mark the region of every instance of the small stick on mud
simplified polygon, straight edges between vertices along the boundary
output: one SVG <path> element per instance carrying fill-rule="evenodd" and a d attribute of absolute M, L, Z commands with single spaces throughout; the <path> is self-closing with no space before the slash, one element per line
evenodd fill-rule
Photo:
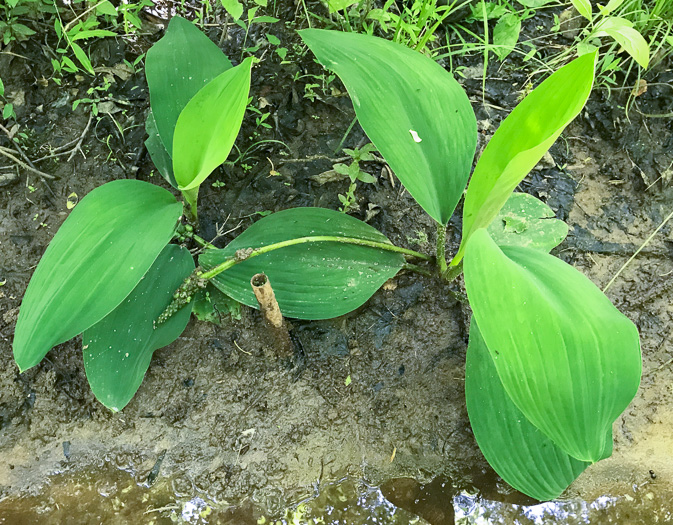
<path fill-rule="evenodd" d="M 70 162 L 74 157 L 78 151 L 79 151 L 86 160 L 84 153 L 81 148 L 83 141 L 86 136 L 91 124 L 93 116 L 93 111 L 89 116 L 87 124 L 84 130 L 80 136 L 75 146 L 71 151 L 71 153 L 66 162 Z"/>
<path fill-rule="evenodd" d="M 278 357 L 291 357 L 293 354 L 293 347 L 287 327 L 285 323 L 273 290 L 268 278 L 265 274 L 260 273 L 253 276 L 251 280 L 251 285 L 261 311 L 272 335 L 276 349 Z"/>
<path fill-rule="evenodd" d="M 37 169 L 35 166 L 19 146 L 14 140 L 13 133 L 6 128 L 0 124 L 0 129 L 6 134 L 14 148 L 28 164 L 32 169 Z"/>
<path fill-rule="evenodd" d="M 55 179 L 55 177 L 51 175 L 45 173 L 30 166 L 14 156 L 12 150 L 0 146 L 0 154 L 4 155 L 17 164 L 27 170 L 45 179 Z"/>

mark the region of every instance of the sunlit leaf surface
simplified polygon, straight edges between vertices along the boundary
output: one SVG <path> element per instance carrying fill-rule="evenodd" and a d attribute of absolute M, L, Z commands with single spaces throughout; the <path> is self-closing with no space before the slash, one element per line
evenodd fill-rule
<path fill-rule="evenodd" d="M 247 104 L 251 77 L 252 58 L 248 58 L 241 64 L 222 73 L 199 91 L 187 104 L 178 118 L 174 134 L 173 169 L 180 190 L 189 190 L 197 188 L 213 170 L 227 159 L 240 129 Z"/>
<path fill-rule="evenodd" d="M 539 250 L 512 246 L 499 248 L 483 228 L 472 235 L 464 262 L 465 284 L 473 312 L 505 390 L 516 406 L 529 420 L 566 453 L 582 461 L 597 461 L 610 455 L 612 450 L 612 424 L 632 400 L 638 388 L 641 374 L 641 357 L 638 331 L 633 323 L 616 309 L 599 289 L 579 271 L 560 260 Z"/>
<path fill-rule="evenodd" d="M 466 195 L 463 211 L 463 236 L 459 252 L 454 260 L 456 264 L 462 259 L 468 239 L 477 229 L 487 227 L 496 216 L 515 188 L 539 161 L 565 128 L 579 113 L 584 106 L 592 89 L 596 53 L 591 53 L 578 58 L 554 73 L 529 94 L 523 100 L 500 125 L 482 153 L 473 173 Z"/>

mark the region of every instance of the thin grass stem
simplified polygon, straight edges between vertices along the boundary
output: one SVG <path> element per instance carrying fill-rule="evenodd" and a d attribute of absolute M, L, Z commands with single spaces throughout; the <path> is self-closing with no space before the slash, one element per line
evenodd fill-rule
<path fill-rule="evenodd" d="M 664 220 L 655 230 L 644 242 L 638 249 L 622 266 L 602 290 L 605 293 L 619 276 L 630 264 L 635 258 L 651 241 L 656 235 L 673 216 L 673 212 L 671 212 Z"/>

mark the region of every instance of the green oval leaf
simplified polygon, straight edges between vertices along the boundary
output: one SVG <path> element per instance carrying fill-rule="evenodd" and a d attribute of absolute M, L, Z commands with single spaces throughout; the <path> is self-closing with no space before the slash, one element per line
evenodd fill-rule
<path fill-rule="evenodd" d="M 34 272 L 23 299 L 16 327 L 13 345 L 15 360 L 21 371 L 38 364 L 52 347 L 70 339 L 100 320 L 118 305 L 133 289 L 171 238 L 183 208 L 168 191 L 148 183 L 135 180 L 118 180 L 106 184 L 90 192 L 74 209 L 53 238 Z"/>
<path fill-rule="evenodd" d="M 178 16 L 173 16 L 169 24 L 165 36 L 152 46 L 147 53 L 145 71 L 150 94 L 150 102 L 160 136 L 169 155 L 173 155 L 173 134 L 180 113 L 194 95 L 214 78 L 232 67 L 231 62 L 215 44 L 188 20 Z"/>
<path fill-rule="evenodd" d="M 104 0 L 96 5 L 96 14 L 101 15 L 117 16 L 118 15 L 116 7 L 110 2 L 106 0 Z"/>
<path fill-rule="evenodd" d="M 227 12 L 227 13 L 231 15 L 234 21 L 238 21 L 242 15 L 244 8 L 242 4 L 239 0 L 221 0 L 221 4 Z"/>
<path fill-rule="evenodd" d="M 527 495 L 542 501 L 557 498 L 590 464 L 571 457 L 557 446 L 530 422 L 511 400 L 503 387 L 494 364 L 474 318 L 470 325 L 469 343 L 467 351 L 465 385 L 467 410 L 474 436 L 484 456 L 497 474 L 513 487 Z"/>
<path fill-rule="evenodd" d="M 71 42 L 70 45 L 76 57 L 81 64 L 90 74 L 95 75 L 95 72 L 87 54 L 77 43 Z"/>
<path fill-rule="evenodd" d="M 173 148 L 173 170 L 180 190 L 185 191 L 198 188 L 211 172 L 227 159 L 241 126 L 249 94 L 251 76 L 252 58 L 248 58 L 241 64 L 224 72 L 210 82 L 191 99 L 179 116 L 175 129 Z"/>
<path fill-rule="evenodd" d="M 430 216 L 442 224 L 447 224 L 465 187 L 476 148 L 476 120 L 467 96 L 453 76 L 431 59 L 402 45 L 367 35 L 312 29 L 298 32 L 321 63 L 339 76 L 348 90 L 361 126 L 411 195 Z"/>
<path fill-rule="evenodd" d="M 572 4 L 579 13 L 581 15 L 591 22 L 592 20 L 592 6 L 590 0 L 571 0 Z"/>
<path fill-rule="evenodd" d="M 116 37 L 118 35 L 114 32 L 108 30 L 95 29 L 91 30 L 82 30 L 77 32 L 71 37 L 71 41 L 92 38 Z"/>
<path fill-rule="evenodd" d="M 492 50 L 502 62 L 514 49 L 518 41 L 521 29 L 521 18 L 516 13 L 508 13 L 500 17 L 493 31 L 493 43 Z"/>
<path fill-rule="evenodd" d="M 579 113 L 584 106 L 592 89 L 596 52 L 578 58 L 554 73 L 528 95 L 501 124 L 485 148 L 475 168 L 466 194 L 463 212 L 463 237 L 459 251 L 451 264 L 457 264 L 463 257 L 468 240 L 474 232 L 489 225 L 516 187 L 549 149 L 563 130 Z"/>
<path fill-rule="evenodd" d="M 172 186 L 177 189 L 178 186 L 173 173 L 172 160 L 161 140 L 152 111 L 150 111 L 147 117 L 145 127 L 148 136 L 145 145 L 155 166 L 163 178 Z"/>
<path fill-rule="evenodd" d="M 625 0 L 610 0 L 603 8 L 600 4 L 598 7 L 602 16 L 607 16 L 622 5 Z"/>
<path fill-rule="evenodd" d="M 633 26 L 632 22 L 626 19 L 618 17 L 608 17 L 603 19 L 596 25 L 594 36 L 600 37 L 606 35 L 611 37 L 626 50 L 629 54 L 643 69 L 647 69 L 649 62 L 649 46 L 647 42 L 643 37 Z"/>
<path fill-rule="evenodd" d="M 115 412 L 121 410 L 132 399 L 142 382 L 154 351 L 173 342 L 184 330 L 189 320 L 192 304 L 182 308 L 165 322 L 155 327 L 155 321 L 170 303 L 173 295 L 185 278 L 191 274 L 195 267 L 193 258 L 187 249 L 174 245 L 167 245 L 159 255 L 153 265 L 129 295 L 116 308 L 100 321 L 83 332 L 83 356 L 87 379 L 96 398 L 105 406 Z"/>
<path fill-rule="evenodd" d="M 612 450 L 612 424 L 635 396 L 641 376 L 641 358 L 638 331 L 632 322 L 617 310 L 592 282 L 571 266 L 542 251 L 519 247 L 499 248 L 483 228 L 473 234 L 464 261 L 465 283 L 471 307 L 505 390 L 519 410 L 538 428 L 565 452 L 582 461 L 597 461 L 610 455 Z"/>
<path fill-rule="evenodd" d="M 343 315 L 361 306 L 387 280 L 395 275 L 405 263 L 401 254 L 374 248 L 336 242 L 314 242 L 285 247 L 244 261 L 223 272 L 213 279 L 215 286 L 235 300 L 252 307 L 258 307 L 250 285 L 251 276 L 263 272 L 268 276 L 281 310 L 285 316 L 303 319 L 325 319 Z M 295 208 L 270 215 L 253 224 L 223 250 L 208 250 L 199 257 L 200 265 L 207 270 L 234 256 L 237 250 L 259 247 L 308 236 L 324 236 L 349 237 L 378 242 L 390 243 L 385 236 L 367 224 L 345 214 L 321 208 Z"/>
<path fill-rule="evenodd" d="M 547 253 L 560 244 L 568 234 L 568 226 L 562 221 L 554 218 L 555 214 L 549 206 L 533 196 L 525 193 L 512 193 L 496 218 L 492 221 L 487 230 L 493 240 L 500 246 L 519 246 L 542 250 Z"/>

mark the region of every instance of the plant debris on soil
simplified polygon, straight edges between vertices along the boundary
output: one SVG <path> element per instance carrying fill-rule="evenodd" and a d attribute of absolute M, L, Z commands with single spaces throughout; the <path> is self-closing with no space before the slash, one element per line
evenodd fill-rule
<path fill-rule="evenodd" d="M 304 358 L 293 366 L 275 358 L 266 338 L 255 329 L 263 322 L 258 312 L 242 306 L 240 320 L 224 317 L 219 325 L 193 322 L 175 343 L 156 352 L 139 393 L 121 413 L 113 414 L 95 400 L 84 374 L 80 337 L 55 347 L 40 364 L 21 375 L 13 362 L 11 343 L 20 301 L 39 258 L 72 206 L 68 203 L 110 180 L 136 178 L 164 185 L 144 150 L 144 122 L 149 103 L 143 72 L 115 74 L 125 58 L 132 61 L 152 43 L 104 39 L 92 45 L 91 54 L 100 70 L 96 78 L 67 75 L 62 86 L 37 81 L 52 74 L 38 40 L 24 43 L 19 54 L 0 54 L 0 68 L 7 93 L 14 101 L 23 150 L 50 179 L 14 165 L 0 168 L 0 523 L 60 523 L 77 513 L 83 523 L 160 523 L 176 521 L 248 524 L 267 516 L 289 523 L 332 510 L 347 523 L 472 523 L 477 515 L 493 522 L 540 522 L 527 510 L 534 503 L 499 481 L 480 453 L 471 432 L 464 402 L 464 363 L 470 310 L 442 285 L 433 278 L 402 273 L 390 281 L 359 310 L 337 319 L 317 322 L 290 321 Z M 586 109 L 520 187 L 548 203 L 572 232 L 557 253 L 603 287 L 669 213 L 673 204 L 673 121 L 644 115 L 668 112 L 673 105 L 671 57 L 648 75 L 649 88 L 625 116 L 626 91 L 595 91 Z M 252 103 L 271 113 L 270 128 L 257 128 L 253 114 L 247 116 L 237 146 L 245 154 L 237 164 L 223 166 L 201 190 L 201 236 L 210 240 L 218 230 L 232 230 L 214 243 L 221 247 L 260 217 L 257 213 L 301 206 L 339 207 L 338 194 L 347 191 L 348 180 L 316 184 L 314 177 L 331 169 L 354 112 L 338 79 L 305 98 L 306 74 L 322 75 L 310 54 L 301 56 L 291 24 L 277 35 L 292 51 L 285 63 L 271 53 L 253 70 Z M 639 327 L 644 365 L 640 393 L 616 424 L 614 456 L 589 468 L 567 492 L 564 524 L 591 512 L 592 522 L 649 523 L 672 521 L 668 503 L 673 487 L 673 355 L 671 287 L 673 270 L 673 227 L 668 223 L 608 290 L 608 297 Z M 378 179 L 376 184 L 359 184 L 353 214 L 381 230 L 393 243 L 432 253 L 434 224 L 381 163 L 365 162 L 362 167 Z M 478 115 L 481 149 L 526 86 L 526 71 L 491 63 L 482 94 L 482 56 L 463 58 L 466 76 L 461 80 Z M 114 80 L 92 119 L 90 104 L 71 105 L 105 74 Z M 222 48 L 235 61 L 240 55 L 242 33 L 230 27 Z M 357 125 L 341 146 L 355 148 L 369 142 Z M 450 249 L 457 250 L 460 224 L 454 219 L 449 228 Z M 280 7 L 283 20 L 294 21 L 294 4 Z M 263 32 L 253 26 L 247 41 L 262 42 Z M 0 145 L 11 147 L 10 139 L 2 135 Z M 208 36 L 219 42 L 219 28 Z"/>

